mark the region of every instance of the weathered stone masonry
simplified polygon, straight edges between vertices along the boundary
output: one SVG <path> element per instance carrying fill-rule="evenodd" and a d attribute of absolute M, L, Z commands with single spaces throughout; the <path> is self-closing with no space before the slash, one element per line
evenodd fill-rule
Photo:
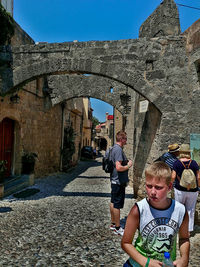
<path fill-rule="evenodd" d="M 170 127 L 170 121 L 173 121 L 173 114 L 177 118 L 181 118 L 181 114 L 185 113 L 186 109 L 190 112 L 190 104 L 194 94 L 197 90 L 198 80 L 195 66 L 195 62 L 191 62 L 191 56 L 186 54 L 186 38 L 183 36 L 172 37 L 148 39 L 144 38 L 137 40 L 127 40 L 112 42 L 94 42 L 78 43 L 58 44 L 36 45 L 16 47 L 12 47 L 13 65 L 13 87 L 17 88 L 21 84 L 36 77 L 49 74 L 68 73 L 87 73 L 99 75 L 115 80 L 135 90 L 151 102 L 162 114 L 162 125 Z M 101 97 L 98 90 L 91 88 L 92 94 Z M 187 132 L 180 131 L 183 140 Z M 178 119 L 179 123 L 179 129 L 181 125 L 181 120 Z M 174 130 L 167 133 L 173 135 Z M 10 88 L 4 88 L 3 93 Z M 118 59 L 120 54 L 120 61 L 116 60 L 116 56 Z M 99 56 L 99 51 L 104 54 Z M 61 55 L 59 50 L 64 52 Z M 104 62 L 106 58 L 109 62 Z M 9 55 L 8 52 L 3 55 Z M 148 69 L 150 64 L 151 70 Z M 189 105 L 185 105 L 186 101 Z"/>
<path fill-rule="evenodd" d="M 195 44 L 195 50 L 187 45 L 192 37 L 186 34 L 179 35 L 179 26 L 175 27 L 175 32 L 172 31 L 173 27 L 170 26 L 170 35 L 166 36 L 165 28 L 166 24 L 166 19 L 163 26 L 160 19 L 159 27 L 165 29 L 158 34 L 152 31 L 153 36 L 148 36 L 143 34 L 141 38 L 135 40 L 76 42 L 72 42 L 52 44 L 38 44 L 15 47 L 5 46 L 0 49 L 0 57 L 5 67 L 0 71 L 1 95 L 6 94 L 11 90 L 15 90 L 28 81 L 40 76 L 59 75 L 67 75 L 70 86 L 65 86 L 61 84 L 52 86 L 52 76 L 48 77 L 51 98 L 53 103 L 75 96 L 89 96 L 98 98 L 108 102 L 119 109 L 120 98 L 117 99 L 109 92 L 107 87 L 101 87 L 101 91 L 95 83 L 97 80 L 96 75 L 100 80 L 105 78 L 129 88 L 150 101 L 150 106 L 145 118 L 145 122 L 142 130 L 147 129 L 146 136 L 140 140 L 133 139 L 134 157 L 136 176 L 140 178 L 146 162 L 150 162 L 159 154 L 166 149 L 167 144 L 174 142 L 182 143 L 189 142 L 189 133 L 200 133 L 200 128 L 197 118 L 200 112 L 198 107 L 199 91 L 199 82 L 197 72 L 200 55 L 199 43 Z M 165 0 L 159 8 L 159 12 L 155 12 L 155 17 L 162 17 L 162 11 L 164 7 L 164 15 L 168 17 L 170 8 L 174 8 L 174 1 L 170 0 Z M 79 76 L 77 79 L 81 83 L 74 88 L 70 80 L 74 80 L 72 74 Z M 136 106 L 134 97 L 130 104 L 133 109 Z M 91 74 L 93 78 L 89 77 L 83 77 L 83 74 Z M 88 83 L 87 94 L 85 88 L 84 83 Z M 174 23 L 180 22 L 176 19 Z M 154 18 L 150 16 L 150 21 Z M 167 21 L 171 24 L 171 19 Z M 55 78 L 59 80 L 63 78 Z M 93 79 L 93 83 L 89 81 Z"/>

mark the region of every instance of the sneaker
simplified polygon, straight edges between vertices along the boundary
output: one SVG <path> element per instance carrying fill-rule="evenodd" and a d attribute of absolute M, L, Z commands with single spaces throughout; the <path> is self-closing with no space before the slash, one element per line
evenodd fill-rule
<path fill-rule="evenodd" d="M 110 230 L 115 230 L 115 225 L 113 224 L 110 225 Z"/>
<path fill-rule="evenodd" d="M 124 230 L 121 226 L 118 230 L 115 228 L 114 233 L 115 234 L 123 236 L 124 232 Z"/>

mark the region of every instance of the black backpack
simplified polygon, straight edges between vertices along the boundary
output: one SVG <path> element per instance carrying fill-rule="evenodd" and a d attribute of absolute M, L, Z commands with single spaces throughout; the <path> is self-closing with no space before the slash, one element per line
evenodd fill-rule
<path fill-rule="evenodd" d="M 112 148 L 108 148 L 110 149 L 106 151 L 105 156 L 103 156 L 102 162 L 102 166 L 103 170 L 107 173 L 112 173 L 114 168 L 114 164 L 112 160 L 111 154 L 112 150 L 113 147 L 110 147 Z"/>

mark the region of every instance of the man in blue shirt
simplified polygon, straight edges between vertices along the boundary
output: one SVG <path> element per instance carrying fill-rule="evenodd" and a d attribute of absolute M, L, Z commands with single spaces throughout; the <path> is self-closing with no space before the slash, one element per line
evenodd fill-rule
<path fill-rule="evenodd" d="M 162 161 L 166 163 L 171 169 L 172 171 L 173 167 L 173 163 L 176 161 L 179 154 L 180 146 L 178 144 L 174 143 L 175 144 L 170 144 L 168 147 L 168 152 L 165 153 L 156 160 L 157 161 Z"/>
<path fill-rule="evenodd" d="M 112 149 L 111 154 L 111 158 L 114 164 L 114 168 L 112 173 L 111 174 L 110 178 L 111 182 L 111 201 L 110 205 L 111 223 L 110 229 L 115 231 L 114 232 L 114 233 L 119 235 L 123 235 L 124 231 L 120 225 L 120 209 L 122 209 L 124 205 L 125 193 L 125 188 L 128 183 L 129 179 L 128 178 L 128 171 L 129 169 L 132 165 L 132 161 L 127 159 L 127 158 L 123 151 L 123 147 L 126 145 L 127 141 L 127 134 L 123 131 L 119 131 L 116 135 L 116 142 Z"/>

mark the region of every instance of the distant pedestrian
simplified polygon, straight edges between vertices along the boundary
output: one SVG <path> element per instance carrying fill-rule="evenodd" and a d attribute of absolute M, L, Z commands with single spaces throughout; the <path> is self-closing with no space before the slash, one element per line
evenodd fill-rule
<path fill-rule="evenodd" d="M 172 171 L 173 167 L 173 163 L 177 160 L 177 158 L 179 155 L 180 146 L 178 144 L 174 143 L 175 144 L 170 144 L 168 147 L 168 152 L 166 152 L 161 156 L 157 159 L 154 161 L 162 161 L 166 163 L 171 169 Z"/>
<path fill-rule="evenodd" d="M 94 148 L 93 151 L 93 155 L 94 159 L 96 159 L 97 153 L 96 148 Z"/>
<path fill-rule="evenodd" d="M 191 160 L 190 152 L 190 148 L 189 144 L 182 144 L 180 148 L 180 153 L 179 160 L 175 161 L 173 166 L 172 177 L 172 182 L 176 181 L 175 182 L 174 188 L 175 198 L 176 200 L 185 205 L 187 212 L 188 210 L 189 218 L 189 231 L 192 232 L 194 228 L 194 224 L 195 208 L 198 196 L 198 186 L 200 186 L 200 176 L 199 167 L 196 161 L 195 160 Z M 191 188 L 188 186 L 180 182 L 182 174 L 185 168 L 188 168 L 192 170 L 196 177 L 196 185 Z"/>
<path fill-rule="evenodd" d="M 116 143 L 113 147 L 111 153 L 111 158 L 114 164 L 114 169 L 110 176 L 111 184 L 111 201 L 110 205 L 111 223 L 110 229 L 115 231 L 114 232 L 114 233 L 119 235 L 123 235 L 124 231 L 124 230 L 120 225 L 120 209 L 122 209 L 124 205 L 125 195 L 125 188 L 128 184 L 129 180 L 128 175 L 128 171 L 129 169 L 132 165 L 132 161 L 127 159 L 127 158 L 123 150 L 124 145 L 126 145 L 127 141 L 127 134 L 123 131 L 119 131 L 116 135 Z"/>
<path fill-rule="evenodd" d="M 171 171 L 169 167 L 166 163 L 158 161 L 147 167 L 145 172 L 147 197 L 135 204 L 132 208 L 127 218 L 124 234 L 121 243 L 122 248 L 130 257 L 128 261 L 124 264 L 124 267 L 130 267 L 132 266 L 137 267 L 146 266 L 153 267 L 159 267 L 163 266 L 164 252 L 169 252 L 173 261 L 173 264 L 178 267 L 187 267 L 189 259 L 189 250 L 190 246 L 188 228 L 188 216 L 185 206 L 173 199 L 167 197 L 168 192 L 172 189 L 171 176 Z M 180 257 L 176 260 L 176 237 L 179 232 L 179 239 Z M 139 233 L 134 246 L 132 243 L 137 229 Z"/>

